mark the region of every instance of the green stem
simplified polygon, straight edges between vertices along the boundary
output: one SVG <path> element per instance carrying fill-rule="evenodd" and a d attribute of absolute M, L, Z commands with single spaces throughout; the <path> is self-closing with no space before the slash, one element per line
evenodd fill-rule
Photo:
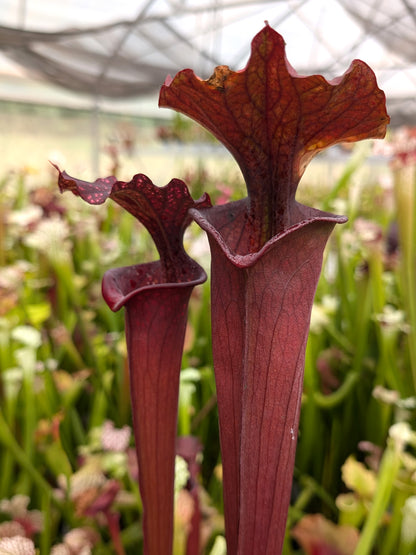
<path fill-rule="evenodd" d="M 378 478 L 377 488 L 369 513 L 360 536 L 359 542 L 353 555 L 369 555 L 374 545 L 379 527 L 384 513 L 385 512 L 392 493 L 394 482 L 397 476 L 400 466 L 400 452 L 394 444 L 390 443 L 387 447 L 382 458 Z"/>
<path fill-rule="evenodd" d="M 397 213 L 397 219 L 399 223 L 399 229 L 402 272 L 401 272 L 404 301 L 407 308 L 410 327 L 408 338 L 409 353 L 413 382 L 413 388 L 416 392 L 416 288 L 415 284 L 416 276 L 416 200 L 416 196 L 415 167 L 411 165 L 398 170 L 395 175 L 395 193 Z"/>
<path fill-rule="evenodd" d="M 0 443 L 2 443 L 6 449 L 10 450 L 10 451 L 19 465 L 25 470 L 32 480 L 43 493 L 45 496 L 49 496 L 57 505 L 61 505 L 59 501 L 52 493 L 52 488 L 49 484 L 38 471 L 27 456 L 25 452 L 17 442 L 4 417 L 2 410 L 0 408 Z"/>
<path fill-rule="evenodd" d="M 358 293 L 356 301 L 353 324 L 355 332 L 353 341 L 355 345 L 354 356 L 352 364 L 352 368 L 354 371 L 358 371 L 362 370 L 367 348 L 369 343 L 368 339 L 369 327 L 372 318 L 371 303 L 372 299 L 369 290 L 369 285 L 368 280 L 363 280 L 363 282 L 357 287 Z"/>
<path fill-rule="evenodd" d="M 1 455 L 1 466 L 0 489 L 0 499 L 6 498 L 9 492 L 10 486 L 13 480 L 14 464 L 13 454 L 6 448 Z M 9 423 L 8 426 L 14 426 L 16 419 L 17 400 L 15 395 L 7 395 L 3 401 L 3 403 L 5 416 L 4 417 L 5 421 Z"/>
<path fill-rule="evenodd" d="M 43 523 L 44 521 L 43 527 L 40 538 L 40 551 L 41 555 L 46 555 L 50 554 L 52 541 L 52 521 L 51 500 L 51 496 L 49 493 L 48 495 L 44 494 L 42 497 L 42 505 Z"/>
<path fill-rule="evenodd" d="M 322 409 L 329 410 L 334 408 L 339 405 L 347 398 L 358 382 L 360 378 L 360 374 L 357 372 L 350 372 L 346 377 L 344 381 L 340 387 L 335 391 L 329 395 L 325 395 L 317 391 L 314 392 L 313 395 L 314 402 Z"/>
<path fill-rule="evenodd" d="M 401 489 L 397 489 L 394 496 L 391 514 L 391 518 L 385 538 L 380 547 L 380 555 L 389 555 L 395 551 L 400 542 L 400 535 L 402 519 L 402 511 L 405 501 L 409 494 Z"/>
<path fill-rule="evenodd" d="M 314 394 L 319 393 L 319 380 L 317 375 L 316 362 L 316 353 L 323 349 L 320 337 L 310 335 L 307 345 L 305 356 L 304 389 L 304 397 L 302 407 L 300 428 L 302 432 L 298 440 L 296 459 L 297 468 L 302 472 L 307 472 L 311 467 L 318 468 L 322 466 L 322 457 L 325 450 L 325 443 L 324 434 L 321 434 L 322 430 L 322 414 L 315 400 Z"/>
<path fill-rule="evenodd" d="M 26 373 L 23 382 L 24 404 L 24 425 L 23 448 L 27 459 L 32 463 L 34 462 L 35 456 L 34 436 L 37 423 L 37 405 L 34 393 L 34 369 L 29 369 Z M 31 485 L 30 482 L 30 477 L 27 473 L 23 482 L 24 491 L 29 494 Z"/>

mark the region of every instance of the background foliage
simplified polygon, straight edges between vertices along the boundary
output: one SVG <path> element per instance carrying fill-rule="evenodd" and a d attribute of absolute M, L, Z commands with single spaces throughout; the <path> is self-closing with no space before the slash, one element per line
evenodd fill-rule
<path fill-rule="evenodd" d="M 0 177 L 0 469 L 0 545 L 10 536 L 31 539 L 40 553 L 139 553 L 141 508 L 133 446 L 122 313 L 112 313 L 101 298 L 101 276 L 107 268 L 153 260 L 156 255 L 150 239 L 130 215 L 111 203 L 90 208 L 71 195 L 59 196 L 55 172 L 37 174 L 33 168 L 15 165 Z M 299 200 L 316 207 L 349 215 L 349 223 L 336 228 L 327 249 L 313 311 L 306 357 L 304 394 L 291 508 L 285 553 L 341 553 L 410 553 L 415 542 L 416 518 L 415 397 L 416 379 L 416 203 L 414 170 L 411 158 L 399 167 L 389 166 L 389 158 L 374 155 L 373 144 L 365 142 L 348 154 L 342 150 L 342 163 L 320 158 L 301 182 Z M 195 471 L 178 458 L 176 506 L 175 554 L 185 553 L 192 507 L 189 494 L 190 472 L 195 472 L 202 515 L 203 553 L 224 553 L 221 484 L 221 468 L 211 350 L 208 281 L 192 295 L 181 382 L 178 436 L 197 436 L 201 446 Z M 242 179 L 219 157 L 214 165 L 201 159 L 189 166 L 184 162 L 177 177 L 186 178 L 195 199 L 206 189 L 216 203 L 243 195 Z M 126 172 L 135 164 L 134 143 L 128 152 L 119 137 L 106 146 L 108 168 Z M 192 225 L 184 242 L 190 254 L 209 270 L 209 252 L 205 236 Z M 202 140 L 189 125 L 176 119 L 170 129 L 158 133 L 168 147 L 187 140 Z M 397 152 L 410 137 L 396 136 L 386 145 Z M 152 179 L 152 169 L 137 167 L 134 172 L 146 171 Z"/>

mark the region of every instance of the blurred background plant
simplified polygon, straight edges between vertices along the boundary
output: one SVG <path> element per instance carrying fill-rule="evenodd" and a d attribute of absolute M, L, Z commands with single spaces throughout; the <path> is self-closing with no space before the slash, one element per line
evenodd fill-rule
<path fill-rule="evenodd" d="M 131 429 L 123 314 L 110 312 L 101 297 L 101 277 L 107 268 L 154 260 L 156 252 L 148 235 L 129 215 L 112 203 L 92 208 L 70 196 L 60 198 L 54 172 L 41 174 L 28 167 L 5 172 L 0 179 L 0 469 L 0 547 L 18 553 L 19 544 L 39 554 L 140 553 L 141 539 L 140 521 L 141 507 Z M 351 152 L 342 150 L 341 164 L 319 156 L 305 175 L 299 192 L 299 201 L 349 216 L 349 222 L 335 230 L 327 249 L 312 316 L 306 359 L 304 394 L 292 500 L 284 554 L 406 554 L 415 549 L 416 500 L 416 207 L 413 132 L 407 131 L 382 144 L 388 152 L 376 153 L 371 142 L 361 143 Z M 220 457 L 211 348 L 208 282 L 194 291 L 191 300 L 180 387 L 178 437 L 187 438 L 178 444 L 175 535 L 175 555 L 181 555 L 194 540 L 196 521 L 203 553 L 224 554 Z M 213 166 L 201 156 L 192 164 L 180 163 L 175 175 L 188 181 L 194 198 L 207 190 L 216 203 L 243 196 L 241 177 L 227 164 L 221 180 L 222 155 Z M 130 151 L 120 149 L 120 140 L 111 135 L 108 168 L 129 173 L 134 135 L 130 128 L 122 136 Z M 205 237 L 193 224 L 184 237 L 187 251 L 209 270 L 209 252 Z M 191 127 L 174 120 L 170 136 L 185 143 L 195 137 Z"/>

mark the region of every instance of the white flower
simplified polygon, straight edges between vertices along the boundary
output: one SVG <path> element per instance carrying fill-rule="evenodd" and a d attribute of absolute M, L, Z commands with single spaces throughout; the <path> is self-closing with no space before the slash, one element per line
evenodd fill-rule
<path fill-rule="evenodd" d="M 176 495 L 182 488 L 184 488 L 190 476 L 187 463 L 182 457 L 176 455 L 175 460 L 175 483 L 174 487 Z"/>
<path fill-rule="evenodd" d="M 322 332 L 323 328 L 329 324 L 330 319 L 321 305 L 315 302 L 312 307 L 310 323 L 310 329 L 311 333 L 315 333 L 318 334 Z"/>
<path fill-rule="evenodd" d="M 42 342 L 41 333 L 35 328 L 31 326 L 26 325 L 22 325 L 14 328 L 11 333 L 12 338 L 16 341 L 18 341 L 24 345 L 31 348 L 36 349 L 40 346 Z"/>
<path fill-rule="evenodd" d="M 0 524 L 0 538 L 12 537 L 17 536 L 25 536 L 25 530 L 23 526 L 19 522 L 13 521 L 5 521 Z"/>
<path fill-rule="evenodd" d="M 90 464 L 83 467 L 71 476 L 70 483 L 70 495 L 71 499 L 75 499 L 84 492 L 89 489 L 98 489 L 104 486 L 107 480 L 103 472 L 94 463 L 92 457 L 90 460 Z"/>
<path fill-rule="evenodd" d="M 0 503 L 0 512 L 8 514 L 14 519 L 19 519 L 21 522 L 25 521 L 30 524 L 33 529 L 37 531 L 41 531 L 43 527 L 43 514 L 38 510 L 28 510 L 28 506 L 30 502 L 30 498 L 26 495 L 18 494 L 9 499 L 3 499 Z"/>
<path fill-rule="evenodd" d="M 218 535 L 215 540 L 214 544 L 210 553 L 210 555 L 226 555 L 227 551 L 226 546 L 226 541 L 224 537 L 219 535 Z"/>
<path fill-rule="evenodd" d="M 408 333 L 408 327 L 405 323 L 405 315 L 404 311 L 397 309 L 391 305 L 385 305 L 382 313 L 375 315 L 375 320 L 379 322 L 383 328 L 387 331 L 396 331 L 400 330 Z"/>
<path fill-rule="evenodd" d="M 40 206 L 34 205 L 30 205 L 20 210 L 15 210 L 9 214 L 8 213 L 7 222 L 8 224 L 13 225 L 20 228 L 25 228 L 29 226 L 38 222 L 43 217 L 43 212 Z"/>
<path fill-rule="evenodd" d="M 64 535 L 64 543 L 61 543 L 53 547 L 51 551 L 51 555 L 91 555 L 92 552 L 92 548 L 98 539 L 97 534 L 92 529 L 86 528 L 75 528 Z"/>
<path fill-rule="evenodd" d="M 0 539 L 0 555 L 36 555 L 35 548 L 33 541 L 27 538 L 20 536 L 15 536 L 11 538 L 6 538 Z"/>
<path fill-rule="evenodd" d="M 399 401 L 400 397 L 398 391 L 394 390 L 387 389 L 380 385 L 377 385 L 373 390 L 372 394 L 374 398 L 383 402 L 387 404 L 395 404 Z"/>
<path fill-rule="evenodd" d="M 330 323 L 331 319 L 335 312 L 339 303 L 338 299 L 336 297 L 329 295 L 324 295 L 322 298 L 321 303 L 315 302 L 312 307 L 310 327 L 311 332 L 316 333 L 320 333 L 324 327 Z"/>
<path fill-rule="evenodd" d="M 392 425 L 389 430 L 389 435 L 394 441 L 397 447 L 400 451 L 404 451 L 405 447 L 408 445 L 416 445 L 416 434 L 411 428 L 408 422 L 399 422 Z"/>
<path fill-rule="evenodd" d="M 376 222 L 368 220 L 362 218 L 358 218 L 354 223 L 354 228 L 358 235 L 358 236 L 362 243 L 369 244 L 380 241 L 382 238 L 382 230 L 380 226 Z"/>
<path fill-rule="evenodd" d="M 21 259 L 14 264 L 0 268 L 0 288 L 9 289 L 15 289 L 22 283 L 24 275 L 31 267 L 30 263 Z"/>
<path fill-rule="evenodd" d="M 26 516 L 30 499 L 27 495 L 18 494 L 9 499 L 4 499 L 0 501 L 0 511 L 8 514 L 14 518 L 17 518 Z"/>
<path fill-rule="evenodd" d="M 2 377 L 5 396 L 7 399 L 16 397 L 16 396 L 20 390 L 23 377 L 23 372 L 21 368 L 16 367 L 12 367 L 2 372 Z"/>
<path fill-rule="evenodd" d="M 331 200 L 331 210 L 341 214 L 348 212 L 349 209 L 347 200 L 339 198 L 338 198 Z"/>
<path fill-rule="evenodd" d="M 322 296 L 322 305 L 326 312 L 331 315 L 335 314 L 337 307 L 338 309 L 339 303 L 339 299 L 332 295 L 326 294 Z"/>
<path fill-rule="evenodd" d="M 115 428 L 114 423 L 110 421 L 106 421 L 102 426 L 101 435 L 101 443 L 104 450 L 119 452 L 124 452 L 128 448 L 130 440 L 131 434 L 131 430 L 129 426 L 124 426 L 120 429 Z"/>
<path fill-rule="evenodd" d="M 416 540 L 416 496 L 411 496 L 406 499 L 402 512 L 403 514 L 401 532 L 401 537 L 402 541 L 408 544 L 413 544 Z"/>
<path fill-rule="evenodd" d="M 25 245 L 37 250 L 47 255 L 50 260 L 58 261 L 68 256 L 70 251 L 69 232 L 69 226 L 63 219 L 56 215 L 50 218 L 45 218 L 41 220 L 35 230 L 25 236 L 24 241 Z"/>
<path fill-rule="evenodd" d="M 72 555 L 70 548 L 64 544 L 61 543 L 54 546 L 51 551 L 50 555 Z"/>

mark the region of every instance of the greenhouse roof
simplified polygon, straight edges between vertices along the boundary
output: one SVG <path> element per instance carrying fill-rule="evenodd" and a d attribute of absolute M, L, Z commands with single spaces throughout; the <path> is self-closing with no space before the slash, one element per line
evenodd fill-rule
<path fill-rule="evenodd" d="M 393 125 L 416 124 L 416 0 L 271 0 L 267 1 L 231 0 L 102 0 L 98 3 L 91 0 L 67 0 L 64 4 L 52 0 L 0 0 L 0 50 L 3 55 L 0 65 L 0 98 L 23 99 L 22 90 L 31 91 L 30 99 L 34 102 L 72 104 L 76 99 L 90 106 L 102 101 L 124 106 L 127 112 L 132 102 L 157 93 L 166 76 L 189 66 L 202 78 L 208 78 L 216 65 L 225 64 L 236 70 L 244 67 L 249 56 L 251 38 L 263 27 L 265 20 L 285 38 L 289 61 L 299 74 L 319 73 L 330 79 L 345 72 L 353 59 L 358 58 L 368 63 L 376 73 L 379 85 L 385 91 Z"/>

